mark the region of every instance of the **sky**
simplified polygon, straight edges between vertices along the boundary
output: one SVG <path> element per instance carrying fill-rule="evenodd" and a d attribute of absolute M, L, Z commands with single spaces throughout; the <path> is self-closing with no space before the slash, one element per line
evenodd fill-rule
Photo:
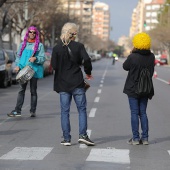
<path fill-rule="evenodd" d="M 119 37 L 124 36 L 122 35 L 129 36 L 129 32 L 131 24 L 131 20 L 133 9 L 136 7 L 139 0 L 96 0 L 93 2 L 102 2 L 108 4 L 110 9 L 110 26 L 112 27 L 112 31 L 110 33 L 110 39 L 116 42 L 118 41 Z"/>

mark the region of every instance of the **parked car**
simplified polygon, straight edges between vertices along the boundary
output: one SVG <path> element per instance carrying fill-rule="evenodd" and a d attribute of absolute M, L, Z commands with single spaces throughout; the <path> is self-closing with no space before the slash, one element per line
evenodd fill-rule
<path fill-rule="evenodd" d="M 155 65 L 160 66 L 160 65 L 164 65 L 167 64 L 159 59 L 155 59 Z"/>
<path fill-rule="evenodd" d="M 6 52 L 2 49 L 0 51 L 0 86 L 6 88 L 7 86 L 11 86 L 12 84 L 12 70 L 11 66 L 12 64 L 12 60 L 10 60 Z"/>
<path fill-rule="evenodd" d="M 95 54 L 93 53 L 88 53 L 89 56 L 92 62 L 96 60 Z"/>
<path fill-rule="evenodd" d="M 4 51 L 8 54 L 9 58 L 12 62 L 12 67 L 11 65 L 12 69 L 12 83 L 15 84 L 17 83 L 16 78 L 17 72 L 14 70 L 16 66 L 15 60 L 16 58 L 16 53 L 12 50 L 6 50 Z"/>
<path fill-rule="evenodd" d="M 45 52 L 45 61 L 43 65 L 44 67 L 44 76 L 50 75 L 53 74 L 53 69 L 51 65 L 51 54 L 49 52 Z"/>

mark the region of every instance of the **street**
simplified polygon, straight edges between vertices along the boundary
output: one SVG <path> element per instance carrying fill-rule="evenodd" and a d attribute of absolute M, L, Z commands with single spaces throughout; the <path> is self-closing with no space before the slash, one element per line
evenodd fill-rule
<path fill-rule="evenodd" d="M 0 88 L 0 170 L 90 170 L 170 170 L 170 115 L 169 108 L 170 94 L 169 96 L 170 86 L 168 83 L 170 79 L 170 67 L 156 67 L 157 77 L 153 79 L 155 91 L 155 95 L 152 100 L 149 100 L 147 112 L 149 121 L 149 146 L 142 145 L 136 146 L 126 144 L 132 136 L 130 120 L 130 112 L 127 95 L 123 94 L 123 89 L 126 78 L 127 72 L 123 70 L 122 65 L 124 59 L 120 59 L 112 66 L 112 59 L 103 59 L 93 62 L 93 75 L 94 79 L 89 82 L 91 86 L 87 92 L 88 133 L 91 139 L 96 145 L 92 147 L 78 143 L 78 113 L 73 99 L 70 114 L 72 142 L 72 146 L 63 146 L 59 143 L 63 140 L 60 124 L 60 108 L 59 95 L 53 91 L 53 75 L 43 78 L 38 81 L 38 95 L 37 118 L 31 118 L 29 111 L 30 100 L 29 83 L 26 93 L 25 100 L 22 111 L 22 116 L 18 118 L 9 118 L 6 114 L 12 111 L 15 107 L 19 85 L 14 85 L 7 89 Z"/>

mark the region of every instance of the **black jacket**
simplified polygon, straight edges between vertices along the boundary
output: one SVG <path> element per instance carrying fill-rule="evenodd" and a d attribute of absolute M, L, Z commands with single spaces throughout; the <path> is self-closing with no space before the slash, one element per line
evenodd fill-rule
<path fill-rule="evenodd" d="M 69 43 L 68 47 L 67 46 L 63 45 L 62 41 L 59 41 L 58 45 L 57 45 L 53 48 L 52 55 L 51 63 L 54 70 L 55 70 L 54 81 L 54 91 L 59 92 L 67 92 L 71 91 L 76 88 L 83 88 L 84 86 L 84 80 L 82 71 L 80 67 L 82 64 L 82 60 L 84 60 L 83 67 L 84 65 L 84 72 L 89 75 L 91 75 L 92 68 L 91 61 L 85 49 L 84 45 L 78 42 L 72 41 Z M 72 59 L 72 58 L 69 54 L 68 48 L 69 47 L 73 55 L 74 59 Z"/>
<path fill-rule="evenodd" d="M 140 72 L 142 68 L 147 66 L 148 70 L 149 69 L 151 77 L 153 76 L 155 63 L 155 58 L 154 54 L 149 51 L 151 50 L 138 50 L 134 52 L 133 52 L 128 56 L 126 60 L 123 64 L 123 69 L 127 71 L 128 71 L 128 73 L 124 87 L 124 88 L 123 92 L 129 96 L 131 97 L 138 98 L 140 97 L 135 93 L 135 92 L 137 84 L 139 77 Z M 145 96 L 148 97 L 150 99 L 153 97 L 154 93 L 154 88 L 149 96 Z"/>

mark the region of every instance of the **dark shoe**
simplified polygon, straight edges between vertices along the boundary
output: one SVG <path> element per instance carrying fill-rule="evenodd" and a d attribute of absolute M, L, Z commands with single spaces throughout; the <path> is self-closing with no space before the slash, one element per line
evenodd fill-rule
<path fill-rule="evenodd" d="M 11 117 L 20 117 L 21 115 L 21 113 L 17 112 L 15 110 L 10 113 L 6 115 L 8 116 Z"/>
<path fill-rule="evenodd" d="M 36 113 L 32 112 L 30 112 L 31 116 L 29 117 L 36 117 Z"/>
<path fill-rule="evenodd" d="M 141 143 L 137 140 L 133 140 L 132 138 L 128 141 L 126 142 L 130 145 L 139 145 Z"/>
<path fill-rule="evenodd" d="M 94 146 L 96 144 L 90 140 L 88 136 L 89 135 L 80 135 L 79 138 L 78 142 L 81 143 L 85 144 L 89 146 Z"/>
<path fill-rule="evenodd" d="M 141 143 L 144 145 L 149 145 L 149 142 L 146 140 L 141 140 Z"/>
<path fill-rule="evenodd" d="M 62 145 L 67 146 L 71 146 L 71 141 L 69 140 L 63 140 L 61 143 Z"/>

